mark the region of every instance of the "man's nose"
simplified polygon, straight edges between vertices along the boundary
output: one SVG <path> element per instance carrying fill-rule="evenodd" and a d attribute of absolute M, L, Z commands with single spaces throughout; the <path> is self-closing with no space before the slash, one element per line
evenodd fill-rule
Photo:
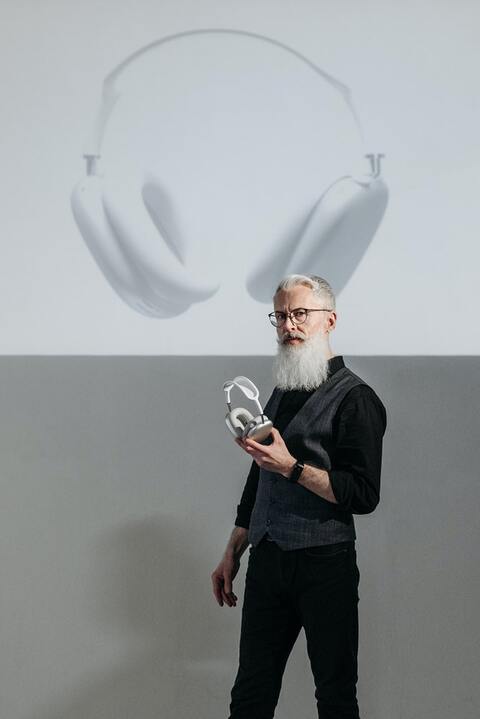
<path fill-rule="evenodd" d="M 285 320 L 284 326 L 284 330 L 290 331 L 294 331 L 296 328 L 296 326 L 290 316 L 287 316 Z"/>

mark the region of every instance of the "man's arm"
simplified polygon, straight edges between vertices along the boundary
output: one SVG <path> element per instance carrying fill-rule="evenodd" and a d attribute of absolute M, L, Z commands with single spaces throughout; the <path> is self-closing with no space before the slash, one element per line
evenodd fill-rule
<path fill-rule="evenodd" d="M 386 410 L 376 394 L 369 386 L 360 385 L 349 392 L 340 405 L 334 423 L 335 448 L 331 460 L 332 470 L 326 471 L 306 464 L 298 483 L 347 511 L 357 514 L 366 514 L 372 512 L 379 502 L 382 452 L 382 440 L 386 427 Z"/>
<path fill-rule="evenodd" d="M 248 529 L 239 526 L 235 526 L 232 531 L 225 550 L 225 555 L 228 556 L 240 558 L 248 546 L 249 545 L 248 536 Z"/>
<path fill-rule="evenodd" d="M 259 478 L 259 468 L 255 461 L 252 461 L 252 463 L 243 491 L 240 503 L 237 506 L 237 515 L 235 521 L 235 526 L 238 527 L 249 528 L 250 518 L 255 502 Z"/>
<path fill-rule="evenodd" d="M 233 590 L 233 581 L 239 569 L 241 556 L 249 545 L 248 536 L 248 530 L 251 512 L 255 501 L 259 475 L 258 467 L 255 462 L 252 462 L 240 503 L 237 507 L 237 517 L 222 558 L 211 576 L 214 594 L 219 605 L 236 606 L 237 598 Z"/>
<path fill-rule="evenodd" d="M 325 499 L 335 504 L 338 503 L 334 494 L 328 472 L 319 468 L 315 467 L 306 463 L 300 477 L 296 482 Z M 284 475 L 287 477 L 290 475 Z"/>

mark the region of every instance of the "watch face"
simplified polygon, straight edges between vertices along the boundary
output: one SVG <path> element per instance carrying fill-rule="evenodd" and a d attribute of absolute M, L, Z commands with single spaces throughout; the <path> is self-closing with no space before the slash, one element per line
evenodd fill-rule
<path fill-rule="evenodd" d="M 297 460 L 297 464 L 295 466 L 293 471 L 294 481 L 298 481 L 299 478 L 302 472 L 304 467 L 304 463 Z"/>
<path fill-rule="evenodd" d="M 303 469 L 303 464 L 297 462 L 294 467 L 290 476 L 290 481 L 295 482 L 297 481 Z"/>

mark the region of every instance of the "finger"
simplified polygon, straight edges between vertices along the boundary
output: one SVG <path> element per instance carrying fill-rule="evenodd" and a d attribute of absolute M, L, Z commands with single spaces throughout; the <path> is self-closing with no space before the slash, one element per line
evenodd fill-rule
<path fill-rule="evenodd" d="M 265 445 L 263 445 L 250 438 L 245 438 L 245 443 L 247 447 L 252 447 L 253 449 L 260 450 L 260 451 L 264 449 Z"/>
<path fill-rule="evenodd" d="M 245 451 L 252 457 L 254 461 L 258 463 L 260 460 L 260 456 L 258 452 L 258 451 L 251 449 L 246 449 Z"/>
<path fill-rule="evenodd" d="M 256 462 L 265 463 L 265 462 L 270 463 L 273 459 L 269 456 L 265 456 L 255 451 L 254 452 L 253 457 Z"/>
<path fill-rule="evenodd" d="M 222 594 L 222 595 L 226 604 L 231 607 L 232 606 L 236 606 L 236 597 L 233 593 L 231 594 L 226 594 L 224 590 L 223 589 Z"/>
<path fill-rule="evenodd" d="M 245 440 L 244 440 L 240 438 L 236 438 L 234 441 L 243 449 L 245 450 L 246 449 Z"/>
<path fill-rule="evenodd" d="M 235 605 L 237 598 L 233 591 L 231 575 L 224 575 L 225 580 L 224 585 L 224 595 L 228 598 L 230 606 Z"/>
<path fill-rule="evenodd" d="M 282 436 L 277 428 L 273 427 L 271 431 L 271 434 L 275 442 L 276 441 L 283 441 L 283 440 Z"/>
<path fill-rule="evenodd" d="M 236 599 L 237 599 L 233 593 L 233 591 L 231 594 L 227 594 L 225 590 L 223 588 L 222 592 L 222 596 L 225 602 L 226 605 L 227 603 L 229 607 L 233 607 L 236 603 Z"/>
<path fill-rule="evenodd" d="M 245 452 L 246 451 L 255 458 L 263 456 L 266 454 L 270 456 L 268 449 L 264 448 L 266 447 L 262 445 L 258 445 L 254 447 L 250 446 L 246 446 L 245 448 Z"/>
<path fill-rule="evenodd" d="M 228 594 L 225 590 L 223 584 L 224 581 L 222 577 L 216 577 L 213 581 L 214 594 L 216 598 L 219 605 L 221 606 L 225 603 L 229 606 L 236 606 L 237 597 L 232 590 Z"/>
<path fill-rule="evenodd" d="M 217 601 L 220 606 L 223 606 L 223 601 L 221 583 L 218 578 L 214 578 L 212 577 L 213 588 L 213 592 Z"/>

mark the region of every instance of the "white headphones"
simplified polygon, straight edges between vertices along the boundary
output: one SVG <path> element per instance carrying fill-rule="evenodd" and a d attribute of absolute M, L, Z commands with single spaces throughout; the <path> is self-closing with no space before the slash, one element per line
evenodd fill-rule
<path fill-rule="evenodd" d="M 131 198 L 145 206 L 144 222 L 134 227 L 128 216 L 128 208 L 120 207 L 104 190 L 102 177 L 97 172 L 102 140 L 107 122 L 120 93 L 116 85 L 117 80 L 127 66 L 154 47 L 193 35 L 226 34 L 249 37 L 280 47 L 306 64 L 326 82 L 341 94 L 360 131 L 360 125 L 352 103 L 350 89 L 294 49 L 270 37 L 252 32 L 226 28 L 207 28 L 181 32 L 161 38 L 139 49 L 120 63 L 104 80 L 101 104 L 97 113 L 91 138 L 85 153 L 87 176 L 81 179 L 72 192 L 71 202 L 73 214 L 85 242 L 108 282 L 125 303 L 143 315 L 160 318 L 174 317 L 184 312 L 193 304 L 205 301 L 217 292 L 220 285 L 202 279 L 172 248 L 172 241 L 164 232 L 162 190 L 154 180 L 145 181 L 140 198 Z M 342 289 L 356 268 L 381 222 L 388 200 L 388 188 L 380 176 L 380 154 L 368 154 L 371 172 L 360 177 L 344 176 L 331 183 L 324 191 L 306 219 L 301 232 L 294 242 L 289 238 L 276 242 L 274 250 L 268 249 L 246 281 L 247 290 L 253 298 L 261 302 L 270 302 L 279 277 L 294 273 L 310 273 L 328 277 L 337 292 Z"/>
<path fill-rule="evenodd" d="M 224 383 L 223 388 L 226 395 L 226 403 L 229 410 L 225 417 L 226 424 L 233 436 L 244 438 L 248 437 L 260 442 L 267 438 L 273 428 L 273 424 L 263 412 L 263 409 L 259 401 L 259 393 L 258 389 L 251 380 L 244 376 L 237 376 L 232 380 L 228 380 Z M 255 417 L 247 410 L 241 407 L 232 410 L 230 398 L 230 393 L 234 386 L 238 387 L 245 395 L 245 396 L 256 404 L 260 414 Z"/>

